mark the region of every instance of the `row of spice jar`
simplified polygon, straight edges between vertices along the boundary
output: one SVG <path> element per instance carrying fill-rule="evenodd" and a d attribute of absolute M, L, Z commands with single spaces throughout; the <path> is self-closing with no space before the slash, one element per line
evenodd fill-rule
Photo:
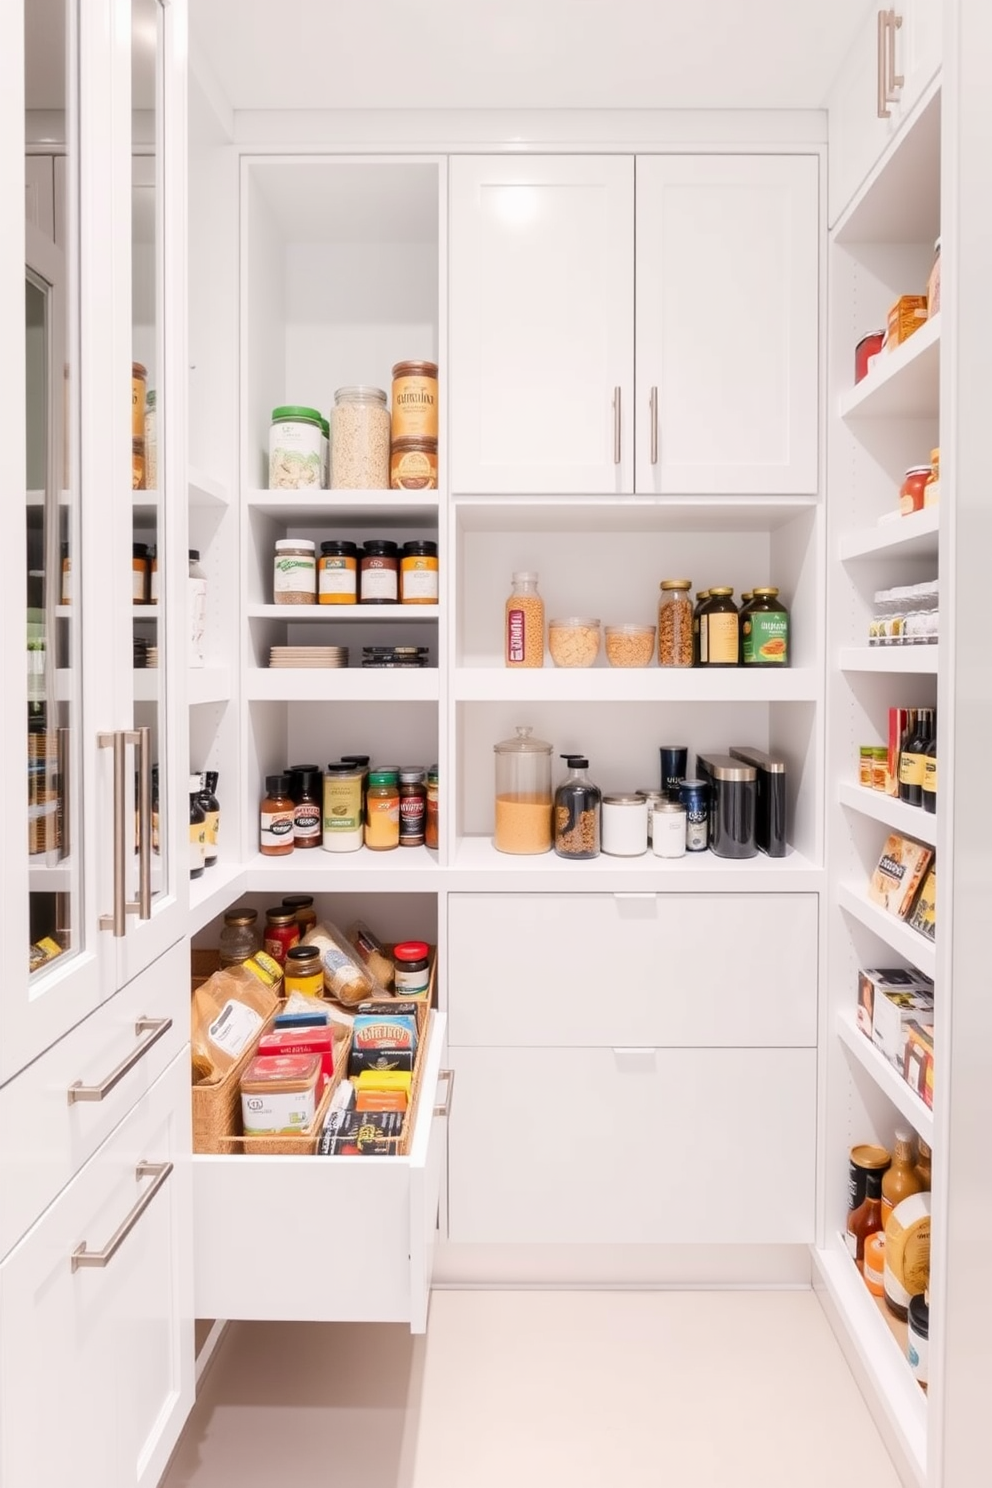
<path fill-rule="evenodd" d="M 269 441 L 269 489 L 434 490 L 438 483 L 438 400 L 437 365 L 426 361 L 397 362 L 392 371 L 392 414 L 387 405 L 387 393 L 379 387 L 360 385 L 336 389 L 330 422 L 315 409 L 304 405 L 282 405 L 273 410 Z"/>
<path fill-rule="evenodd" d="M 292 765 L 283 773 L 265 777 L 265 793 L 260 806 L 260 852 L 268 856 L 284 856 L 295 851 L 321 847 L 330 852 L 353 852 L 364 846 L 376 852 L 403 847 L 438 847 L 438 765 L 389 766 L 370 769 L 370 756 L 356 755 L 328 764 L 326 774 L 316 765 Z"/>
<path fill-rule="evenodd" d="M 429 540 L 413 540 L 402 543 L 384 539 L 370 539 L 360 546 L 352 541 L 334 539 L 321 542 L 319 558 L 314 540 L 288 537 L 275 542 L 273 577 L 273 603 L 282 605 L 437 604 L 439 595 L 438 544 Z"/>
<path fill-rule="evenodd" d="M 780 599 L 778 587 L 764 587 L 742 593 L 740 608 L 734 601 L 732 587 L 717 587 L 698 591 L 693 605 L 690 579 L 665 579 L 660 582 L 657 633 L 657 661 L 664 668 L 686 668 L 695 666 L 788 665 L 790 625 L 788 609 Z M 544 667 L 544 603 L 538 592 L 538 574 L 520 570 L 512 575 L 512 590 L 504 611 L 504 660 L 508 667 Z M 572 617 L 549 621 L 548 648 L 553 663 L 560 667 L 592 667 L 600 656 L 601 620 L 593 618 Z M 641 667 L 652 664 L 655 627 L 627 624 L 606 627 L 606 658 L 611 667 Z"/>
<path fill-rule="evenodd" d="M 876 646 L 936 644 L 939 638 L 939 581 L 936 579 L 918 584 L 875 591 L 872 617 L 869 621 L 869 646 Z"/>

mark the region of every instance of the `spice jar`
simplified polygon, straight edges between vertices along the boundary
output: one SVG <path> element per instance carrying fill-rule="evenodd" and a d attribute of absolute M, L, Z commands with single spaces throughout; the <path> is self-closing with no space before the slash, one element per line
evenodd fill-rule
<path fill-rule="evenodd" d="M 654 804 L 650 834 L 654 855 L 668 859 L 680 858 L 686 854 L 686 808 L 681 802 L 666 800 Z"/>
<path fill-rule="evenodd" d="M 395 991 L 398 996 L 416 996 L 425 994 L 428 990 L 430 978 L 430 949 L 428 943 L 421 941 L 407 941 L 395 945 L 393 951 L 395 966 Z"/>
<path fill-rule="evenodd" d="M 331 463 L 331 489 L 386 490 L 389 486 L 390 442 L 391 429 L 389 412 L 386 406 L 386 394 L 382 389 L 368 386 L 343 387 L 335 391 L 335 405 L 332 414 Z"/>
<path fill-rule="evenodd" d="M 144 434 L 144 418 L 146 399 L 147 370 L 145 366 L 137 362 L 132 362 L 132 440 L 143 440 Z"/>
<path fill-rule="evenodd" d="M 305 945 L 295 944 L 288 949 L 285 960 L 284 990 L 287 997 L 296 992 L 312 997 L 322 997 L 324 989 L 323 968 L 319 946 L 314 945 Z"/>
<path fill-rule="evenodd" d="M 200 775 L 190 775 L 189 780 L 189 863 L 190 879 L 202 878 L 205 870 L 206 840 L 206 815 L 198 798 L 201 785 Z"/>
<path fill-rule="evenodd" d="M 393 437 L 390 461 L 390 489 L 417 491 L 438 489 L 438 467 L 437 440 L 424 438 L 398 438 Z"/>
<path fill-rule="evenodd" d="M 544 604 L 537 591 L 538 577 L 536 572 L 518 571 L 512 575 L 511 595 L 506 604 L 505 617 L 505 665 L 540 669 L 544 664 Z"/>
<path fill-rule="evenodd" d="M 157 403 L 155 390 L 148 390 L 146 397 L 144 420 L 145 483 L 148 489 L 157 491 Z"/>
<path fill-rule="evenodd" d="M 532 731 L 530 727 L 516 727 L 516 738 L 495 744 L 495 816 L 494 847 L 501 852 L 521 855 L 538 854 L 550 851 L 552 844 L 551 744 L 531 737 Z"/>
<path fill-rule="evenodd" d="M 294 827 L 293 834 L 294 848 L 304 850 L 321 847 L 322 824 L 321 776 L 319 770 L 300 770 L 297 786 L 290 791 L 294 802 Z"/>
<path fill-rule="evenodd" d="M 269 439 L 269 489 L 287 489 L 320 488 L 323 482 L 322 418 L 317 410 L 306 406 L 288 405 L 273 408 Z"/>
<path fill-rule="evenodd" d="M 266 923 L 264 931 L 264 951 L 276 961 L 285 969 L 288 951 L 298 944 L 300 939 L 299 927 L 294 912 L 280 905 L 266 910 Z"/>
<path fill-rule="evenodd" d="M 900 511 L 903 516 L 923 509 L 926 489 L 931 473 L 931 465 L 921 465 L 907 469 L 900 491 Z"/>
<path fill-rule="evenodd" d="M 603 796 L 602 809 L 602 850 L 604 854 L 627 857 L 643 855 L 647 851 L 648 811 L 646 800 L 637 794 Z"/>
<path fill-rule="evenodd" d="M 425 837 L 425 844 L 428 848 L 437 849 L 439 842 L 439 822 L 438 818 L 439 796 L 439 774 L 437 764 L 429 768 L 427 779 Z"/>
<path fill-rule="evenodd" d="M 667 579 L 660 583 L 661 593 L 658 614 L 658 647 L 659 665 L 666 667 L 691 667 L 693 663 L 693 608 L 689 595 L 691 579 Z"/>
<path fill-rule="evenodd" d="M 293 912 L 297 921 L 301 941 L 317 924 L 317 919 L 314 907 L 314 899 L 312 895 L 299 894 L 295 895 L 284 895 L 282 902 L 284 908 Z"/>
<path fill-rule="evenodd" d="M 437 553 L 437 543 L 433 541 L 406 541 L 400 558 L 399 601 L 404 604 L 437 604 L 439 595 L 439 571 Z"/>
<path fill-rule="evenodd" d="M 365 846 L 375 852 L 396 849 L 400 842 L 400 797 L 398 781 L 398 771 L 394 769 L 370 770 L 366 801 Z"/>
<path fill-rule="evenodd" d="M 222 968 L 239 964 L 249 959 L 259 948 L 259 939 L 256 928 L 257 910 L 248 908 L 241 908 L 225 912 L 224 924 L 219 937 L 220 964 Z"/>
<path fill-rule="evenodd" d="M 399 362 L 392 368 L 392 440 L 419 438 L 438 441 L 438 366 L 430 361 L 414 361 Z"/>
<path fill-rule="evenodd" d="M 312 605 L 316 603 L 316 565 L 314 541 L 300 538 L 276 540 L 275 546 L 273 584 L 273 602 L 278 605 Z"/>
<path fill-rule="evenodd" d="M 756 588 L 746 613 L 742 610 L 740 627 L 743 665 L 770 665 L 787 666 L 789 662 L 789 637 L 790 625 L 788 611 L 779 598 L 779 590 L 775 587 Z"/>
<path fill-rule="evenodd" d="M 940 486 L 940 451 L 939 447 L 931 451 L 931 473 L 924 490 L 924 508 L 930 507 L 939 504 Z"/>
<path fill-rule="evenodd" d="M 137 605 L 144 605 L 149 602 L 150 584 L 150 570 L 147 544 L 134 542 L 132 546 L 132 602 Z"/>
<path fill-rule="evenodd" d="M 425 844 L 427 795 L 424 769 L 419 766 L 399 767 L 399 846 L 420 846 Z"/>
<path fill-rule="evenodd" d="M 358 547 L 353 541 L 329 540 L 321 542 L 321 556 L 317 563 L 318 601 L 320 605 L 356 604 L 358 595 Z"/>
<path fill-rule="evenodd" d="M 716 587 L 711 589 L 700 615 L 700 665 L 722 667 L 737 666 L 739 655 L 739 621 L 737 608 L 732 599 L 733 589 L 728 587 Z"/>
<path fill-rule="evenodd" d="M 323 813 L 323 849 L 333 852 L 348 852 L 358 850 L 364 842 L 363 817 L 363 790 L 364 772 L 361 767 L 345 762 L 336 762 L 328 765 L 324 780 Z"/>
<path fill-rule="evenodd" d="M 266 794 L 260 805 L 260 853 L 269 856 L 283 856 L 292 853 L 294 846 L 294 804 L 289 793 L 289 777 L 283 773 L 265 777 Z"/>
<path fill-rule="evenodd" d="M 554 850 L 559 857 L 576 860 L 585 860 L 597 857 L 600 852 L 600 819 L 602 796 L 600 790 L 588 779 L 589 760 L 580 756 L 564 755 L 569 772 L 554 794 Z"/>
<path fill-rule="evenodd" d="M 360 604 L 396 604 L 399 597 L 399 569 L 398 546 L 394 541 L 377 539 L 365 542 L 360 561 Z"/>

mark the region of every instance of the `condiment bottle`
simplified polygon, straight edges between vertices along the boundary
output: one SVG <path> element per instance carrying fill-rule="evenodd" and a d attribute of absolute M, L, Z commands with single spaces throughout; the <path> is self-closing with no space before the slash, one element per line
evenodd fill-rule
<path fill-rule="evenodd" d="M 861 1205 L 847 1216 L 846 1239 L 848 1250 L 860 1270 L 863 1270 L 864 1246 L 868 1236 L 883 1229 L 881 1205 L 881 1174 L 876 1170 L 868 1170 L 866 1177 L 866 1196 Z"/>
<path fill-rule="evenodd" d="M 190 775 L 189 780 L 189 866 L 191 879 L 201 878 L 205 870 L 206 840 L 206 815 L 198 798 L 201 786 L 200 775 Z"/>
<path fill-rule="evenodd" d="M 772 665 L 787 666 L 789 662 L 789 635 L 790 627 L 788 610 L 779 597 L 778 587 L 755 588 L 746 615 L 742 609 L 738 617 L 743 665 Z"/>
<path fill-rule="evenodd" d="M 295 895 L 284 895 L 282 903 L 284 908 L 291 911 L 295 914 L 301 940 L 312 930 L 316 927 L 317 919 L 314 907 L 314 899 L 312 895 L 297 894 Z"/>
<path fill-rule="evenodd" d="M 754 591 L 741 591 L 741 603 L 739 613 L 739 630 L 740 634 L 739 645 L 739 664 L 743 665 L 744 659 L 744 639 L 746 615 L 754 597 Z"/>
<path fill-rule="evenodd" d="M 400 846 L 419 846 L 424 844 L 425 840 L 427 794 L 424 769 L 420 766 L 400 767 L 399 778 Z"/>
<path fill-rule="evenodd" d="M 297 789 L 293 794 L 294 804 L 294 825 L 293 838 L 294 848 L 303 850 L 321 848 L 322 826 L 321 776 L 319 770 L 300 770 Z"/>
<path fill-rule="evenodd" d="M 932 1178 L 931 1165 L 931 1150 L 928 1144 L 921 1138 L 918 1143 L 918 1153 L 915 1171 L 920 1183 L 920 1191 L 930 1191 Z"/>
<path fill-rule="evenodd" d="M 427 943 L 420 941 L 401 942 L 394 946 L 393 954 L 395 965 L 395 988 L 397 996 L 410 995 L 422 995 L 428 991 L 430 976 L 430 949 Z"/>
<path fill-rule="evenodd" d="M 284 774 L 266 776 L 266 795 L 260 804 L 260 851 L 262 855 L 281 856 L 291 854 L 294 848 L 294 804 L 289 793 L 289 777 Z"/>
<path fill-rule="evenodd" d="M 519 570 L 512 575 L 512 589 L 505 608 L 505 664 L 509 667 L 541 668 L 544 664 L 544 603 L 537 591 L 538 573 Z"/>
<path fill-rule="evenodd" d="M 899 795 L 901 800 L 913 806 L 923 806 L 923 786 L 925 775 L 925 753 L 932 737 L 934 710 L 922 709 L 918 711 L 916 728 L 908 732 L 900 755 L 899 768 Z"/>
<path fill-rule="evenodd" d="M 205 862 L 206 866 L 215 866 L 218 860 L 219 846 L 220 804 L 216 794 L 216 786 L 219 778 L 218 772 L 210 771 L 202 773 L 199 800 L 204 810 L 206 819 L 206 849 Z"/>
<path fill-rule="evenodd" d="M 318 601 L 320 605 L 357 604 L 358 588 L 358 548 L 354 542 L 342 540 L 329 540 L 321 542 L 321 556 L 318 562 Z"/>
<path fill-rule="evenodd" d="M 323 849 L 332 852 L 348 852 L 358 850 L 363 844 L 363 770 L 357 765 L 341 761 L 329 763 L 324 780 L 323 815 Z"/>
<path fill-rule="evenodd" d="M 551 744 L 531 737 L 531 727 L 516 727 L 516 738 L 495 745 L 495 828 L 493 842 L 498 851 L 511 854 L 538 854 L 550 851 L 552 844 Z"/>
<path fill-rule="evenodd" d="M 556 790 L 554 804 L 554 850 L 558 856 L 569 859 L 584 860 L 597 857 L 600 852 L 600 824 L 602 797 L 600 790 L 588 779 L 589 760 L 575 755 L 561 755 L 568 767 L 568 774 Z"/>
<path fill-rule="evenodd" d="M 300 937 L 299 927 L 294 910 L 279 905 L 266 910 L 266 922 L 264 934 L 264 951 L 285 969 L 288 950 L 299 943 Z"/>
<path fill-rule="evenodd" d="M 934 736 L 927 745 L 924 756 L 924 773 L 922 789 L 922 803 L 924 810 L 931 814 L 935 814 L 937 809 L 937 788 L 938 784 L 937 761 L 937 740 Z"/>
<path fill-rule="evenodd" d="M 912 1134 L 904 1130 L 896 1130 L 892 1163 L 883 1175 L 881 1184 L 883 1229 L 891 1212 L 903 1199 L 921 1191 L 923 1186 L 915 1170 Z"/>
<path fill-rule="evenodd" d="M 400 845 L 400 799 L 397 770 L 393 769 L 370 771 L 366 802 L 365 846 L 374 851 L 392 850 Z"/>
<path fill-rule="evenodd" d="M 318 997 L 322 996 L 324 988 L 323 968 L 319 946 L 314 945 L 301 945 L 297 944 L 289 948 L 286 954 L 284 982 L 285 995 L 289 996 L 293 992 L 299 992 L 307 996 Z"/>
<path fill-rule="evenodd" d="M 700 665 L 718 667 L 737 666 L 740 646 L 738 609 L 733 600 L 733 589 L 729 587 L 716 587 L 711 589 L 700 615 Z"/>
<path fill-rule="evenodd" d="M 439 844 L 438 815 L 439 793 L 439 774 L 437 765 L 432 765 L 428 771 L 427 783 L 425 833 L 425 845 L 429 848 L 437 849 Z"/>
<path fill-rule="evenodd" d="M 259 938 L 256 930 L 257 910 L 250 908 L 239 908 L 225 912 L 224 924 L 219 937 L 220 964 L 222 968 L 243 963 L 253 956 L 259 948 Z"/>
<path fill-rule="evenodd" d="M 390 540 L 374 539 L 365 542 L 360 560 L 360 604 L 396 604 L 399 598 L 399 551 L 397 543 Z"/>

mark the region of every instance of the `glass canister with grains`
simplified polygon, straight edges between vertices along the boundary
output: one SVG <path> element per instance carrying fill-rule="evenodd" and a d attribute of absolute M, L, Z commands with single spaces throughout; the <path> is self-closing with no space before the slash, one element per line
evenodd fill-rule
<path fill-rule="evenodd" d="M 522 855 L 546 853 L 552 848 L 551 744 L 531 737 L 531 728 L 517 726 L 515 738 L 494 745 L 496 793 L 494 845 L 499 852 Z"/>

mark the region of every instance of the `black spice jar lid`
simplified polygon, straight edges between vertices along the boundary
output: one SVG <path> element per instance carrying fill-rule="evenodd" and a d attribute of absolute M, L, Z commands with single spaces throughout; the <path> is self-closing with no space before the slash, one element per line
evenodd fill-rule
<path fill-rule="evenodd" d="M 412 540 L 403 543 L 403 556 L 437 556 L 438 546 L 437 542 L 428 540 Z"/>
<path fill-rule="evenodd" d="M 364 542 L 364 551 L 366 555 L 383 556 L 396 556 L 398 552 L 398 544 L 392 540 L 374 539 Z"/>
<path fill-rule="evenodd" d="M 289 796 L 290 788 L 290 780 L 288 775 L 283 774 L 265 776 L 265 785 L 267 794 L 271 797 L 277 797 L 284 798 Z"/>
<path fill-rule="evenodd" d="M 320 543 L 321 554 L 325 556 L 339 556 L 358 557 L 358 546 L 355 542 L 344 540 L 325 540 Z"/>

